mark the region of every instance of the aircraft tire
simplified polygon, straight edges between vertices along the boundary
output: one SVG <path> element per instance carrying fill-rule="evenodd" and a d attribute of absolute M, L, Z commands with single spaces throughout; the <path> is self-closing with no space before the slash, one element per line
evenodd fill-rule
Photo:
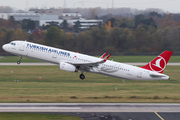
<path fill-rule="evenodd" d="M 20 64 L 20 61 L 17 61 L 17 64 Z"/>
<path fill-rule="evenodd" d="M 80 76 L 80 79 L 84 80 L 82 79 L 85 79 L 85 75 L 84 74 L 80 74 L 79 78 Z"/>

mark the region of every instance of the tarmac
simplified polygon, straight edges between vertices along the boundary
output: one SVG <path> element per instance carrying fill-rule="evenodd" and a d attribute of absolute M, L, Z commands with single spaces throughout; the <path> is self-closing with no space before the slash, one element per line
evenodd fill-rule
<path fill-rule="evenodd" d="M 0 103 L 0 112 L 24 112 L 52 114 L 70 115 L 75 116 L 81 117 L 84 120 L 180 120 L 180 104 L 174 104 L 168 103 L 170 104 L 164 103 Z"/>

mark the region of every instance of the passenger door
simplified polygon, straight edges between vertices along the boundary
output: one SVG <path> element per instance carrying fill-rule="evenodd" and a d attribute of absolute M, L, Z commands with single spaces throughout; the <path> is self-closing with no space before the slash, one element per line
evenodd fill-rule
<path fill-rule="evenodd" d="M 142 71 L 140 70 L 138 70 L 137 78 L 138 76 L 138 78 L 142 78 Z"/>
<path fill-rule="evenodd" d="M 25 42 L 21 42 L 20 45 L 20 49 L 18 50 L 23 51 L 24 51 L 25 47 Z"/>

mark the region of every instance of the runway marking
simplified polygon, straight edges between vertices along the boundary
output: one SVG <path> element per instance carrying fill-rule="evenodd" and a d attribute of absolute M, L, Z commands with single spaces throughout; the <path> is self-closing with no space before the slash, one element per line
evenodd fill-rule
<path fill-rule="evenodd" d="M 25 111 L 25 109 L 29 110 L 30 109 L 48 109 L 46 110 L 52 109 L 59 110 L 57 109 L 68 110 L 79 110 L 82 108 L 80 107 L 0 107 L 0 110 L 6 110 L 10 109 L 8 110 L 18 109 L 16 110 L 21 109 L 19 110 L 24 109 Z"/>
<path fill-rule="evenodd" d="M 165 120 L 155 111 L 154 112 L 161 120 Z"/>

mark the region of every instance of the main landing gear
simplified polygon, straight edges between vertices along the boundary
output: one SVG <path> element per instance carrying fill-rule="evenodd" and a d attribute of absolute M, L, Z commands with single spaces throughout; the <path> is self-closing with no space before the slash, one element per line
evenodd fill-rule
<path fill-rule="evenodd" d="M 79 76 L 81 80 L 84 80 L 85 79 L 85 75 L 84 74 L 83 75 L 84 71 L 83 69 L 80 69 L 80 66 L 76 66 L 77 69 L 81 71 L 81 74 Z"/>
<path fill-rule="evenodd" d="M 81 80 L 85 79 L 85 76 L 82 72 L 79 77 L 81 78 L 79 79 L 83 79 Z"/>
<path fill-rule="evenodd" d="M 81 70 L 81 72 L 80 76 L 79 76 L 81 80 L 84 80 L 85 79 L 85 75 L 83 74 L 84 72 L 84 70 Z"/>
<path fill-rule="evenodd" d="M 22 56 L 20 56 L 19 61 L 18 59 L 17 64 L 20 64 L 21 62 Z"/>

